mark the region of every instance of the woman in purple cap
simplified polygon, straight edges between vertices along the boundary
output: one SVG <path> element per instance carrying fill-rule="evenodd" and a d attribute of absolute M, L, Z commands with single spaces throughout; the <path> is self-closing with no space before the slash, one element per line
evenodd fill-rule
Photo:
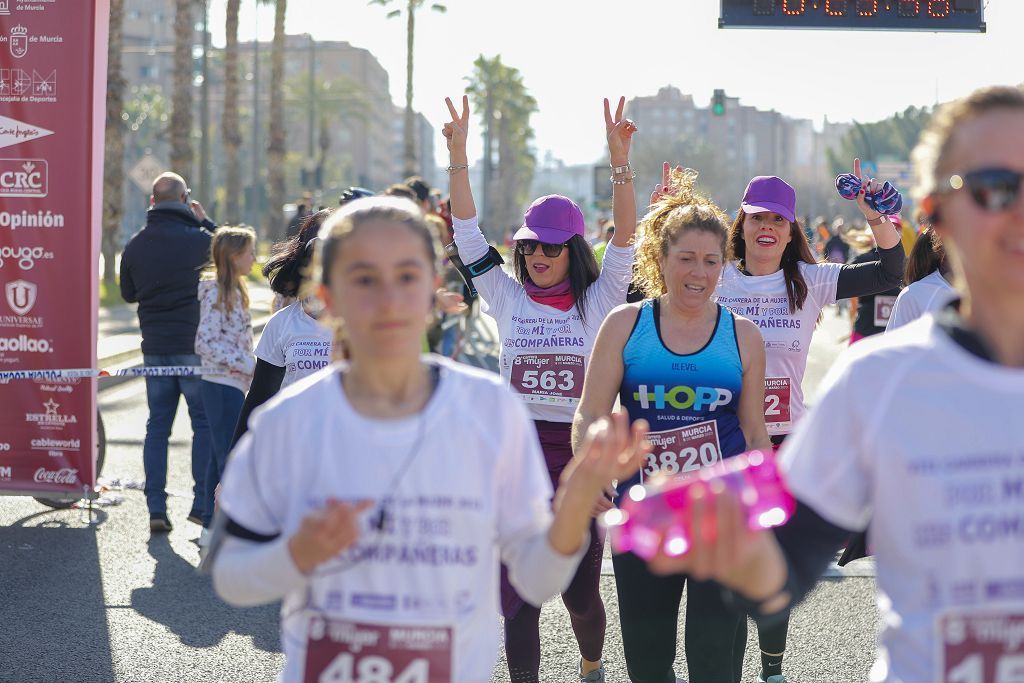
<path fill-rule="evenodd" d="M 759 325 L 766 346 L 765 420 L 773 443 L 778 448 L 804 412 L 802 382 L 813 332 L 823 307 L 845 298 L 864 296 L 892 289 L 901 283 L 905 255 L 901 245 L 900 234 L 889 218 L 867 206 L 863 188 L 855 201 L 873 233 L 880 260 L 861 264 L 817 263 L 804 232 L 796 219 L 796 194 L 791 186 L 776 176 L 760 176 L 750 180 L 729 237 L 732 262 L 724 269 L 716 291 L 718 302 Z M 782 663 L 788 629 L 788 618 L 758 630 L 762 669 L 759 679 L 760 683 L 784 683 Z M 859 158 L 854 161 L 854 173 L 869 192 L 879 188 L 874 180 L 862 176 Z"/>
<path fill-rule="evenodd" d="M 534 420 L 553 484 L 557 486 L 560 474 L 572 457 L 571 425 L 581 394 L 587 365 L 600 324 L 615 306 L 625 303 L 627 287 L 631 277 L 634 253 L 632 243 L 636 225 L 636 206 L 629 157 L 630 140 L 637 127 L 623 116 L 624 98 L 620 99 L 614 117 L 605 99 L 605 120 L 611 165 L 615 234 L 605 253 L 603 270 L 598 268 L 591 245 L 585 239 L 585 220 L 579 207 L 565 196 L 551 195 L 538 199 L 528 208 L 522 228 L 515 234 L 514 277 L 488 262 L 489 245 L 480 230 L 467 169 L 466 139 L 470 116 L 468 98 L 463 98 L 461 116 L 449 98 L 446 102 L 453 120 L 443 127 L 452 164 L 448 167 L 455 240 L 463 261 L 474 273 L 474 281 L 499 329 L 501 339 L 500 370 L 503 379 L 521 396 Z M 607 617 L 599 591 L 603 541 L 592 523 L 590 545 L 570 586 L 562 593 L 581 652 L 580 679 L 589 683 L 605 681 L 601 658 Z M 505 645 L 510 677 L 515 683 L 538 682 L 540 661 L 539 606 L 525 603 L 509 584 L 503 568 L 502 608 L 505 619 Z"/>

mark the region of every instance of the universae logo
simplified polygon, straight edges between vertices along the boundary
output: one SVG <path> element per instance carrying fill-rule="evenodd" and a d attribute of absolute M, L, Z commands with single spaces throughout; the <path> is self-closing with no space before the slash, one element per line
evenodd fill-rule
<path fill-rule="evenodd" d="M 662 410 L 669 406 L 673 408 L 683 410 L 687 409 L 698 410 L 707 409 L 713 411 L 719 407 L 726 405 L 732 400 L 733 394 L 729 389 L 710 387 L 692 387 L 680 385 L 669 388 L 664 385 L 654 385 L 649 392 L 648 385 L 639 385 L 637 391 L 633 393 L 633 399 L 639 403 L 641 408 L 646 410 L 652 408 Z"/>

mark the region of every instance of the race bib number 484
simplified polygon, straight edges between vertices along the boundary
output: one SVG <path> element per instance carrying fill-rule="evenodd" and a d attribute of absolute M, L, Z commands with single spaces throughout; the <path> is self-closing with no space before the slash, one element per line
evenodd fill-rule
<path fill-rule="evenodd" d="M 939 622 L 939 653 L 938 683 L 1024 683 L 1024 609 L 1017 613 L 987 612 L 945 615 Z"/>
<path fill-rule="evenodd" d="M 652 451 L 646 455 L 647 460 L 641 471 L 641 482 L 659 472 L 669 475 L 687 474 L 722 461 L 717 424 L 712 420 L 676 429 L 649 433 L 648 440 L 652 446 Z"/>
<path fill-rule="evenodd" d="M 303 683 L 450 683 L 452 679 L 452 629 L 447 627 L 376 625 L 316 618 L 310 623 Z"/>
<path fill-rule="evenodd" d="M 522 354 L 513 359 L 510 375 L 510 384 L 522 397 L 524 401 L 531 403 L 542 403 L 558 405 L 575 405 L 581 396 L 585 374 L 584 358 L 578 355 L 566 354 Z"/>

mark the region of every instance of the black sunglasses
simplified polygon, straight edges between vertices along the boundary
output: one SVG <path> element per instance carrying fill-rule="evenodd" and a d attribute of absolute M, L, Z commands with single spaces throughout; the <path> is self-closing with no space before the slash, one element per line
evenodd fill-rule
<path fill-rule="evenodd" d="M 566 246 L 566 244 L 556 244 L 542 243 L 536 240 L 528 239 L 523 240 L 517 240 L 516 249 L 524 255 L 534 255 L 539 244 L 544 255 L 549 258 L 554 258 L 558 257 Z"/>
<path fill-rule="evenodd" d="M 1024 173 L 1004 168 L 984 168 L 949 177 L 948 183 L 951 191 L 966 189 L 977 206 L 985 211 L 994 212 L 1004 211 L 1014 206 L 1020 196 L 1024 182 Z"/>

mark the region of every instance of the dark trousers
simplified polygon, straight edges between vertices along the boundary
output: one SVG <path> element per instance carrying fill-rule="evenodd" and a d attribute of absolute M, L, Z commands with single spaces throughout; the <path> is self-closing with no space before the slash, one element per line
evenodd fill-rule
<path fill-rule="evenodd" d="M 644 561 L 631 553 L 613 556 L 625 659 L 629 679 L 634 683 L 675 683 L 676 677 L 673 667 L 677 649 L 677 626 L 680 602 L 684 588 L 687 592 L 684 643 L 690 683 L 740 683 L 747 633 L 746 617 L 726 606 L 722 599 L 721 587 L 714 583 L 696 581 L 684 575 L 657 576 L 651 573 Z"/>
<path fill-rule="evenodd" d="M 244 400 L 243 392 L 234 387 L 203 380 L 201 384 L 201 393 L 210 431 L 210 455 L 205 477 L 204 503 L 202 514 L 203 527 L 209 528 L 214 512 L 215 491 L 225 468 L 231 442 Z"/>

